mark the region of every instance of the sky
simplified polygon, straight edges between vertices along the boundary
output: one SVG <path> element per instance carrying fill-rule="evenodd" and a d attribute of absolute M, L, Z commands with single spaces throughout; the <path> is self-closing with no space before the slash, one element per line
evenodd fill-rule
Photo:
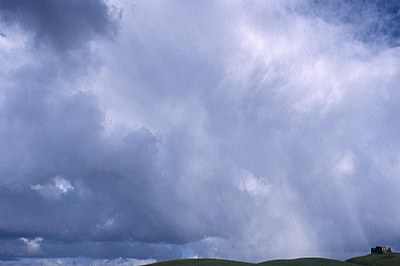
<path fill-rule="evenodd" d="M 74 265 L 135 265 L 176 258 L 209 257 L 258 262 L 279 258 L 318 256 L 340 259 L 366 254 L 373 245 L 384 245 L 400 251 L 400 89 L 400 2 L 393 0 L 345 0 L 203 1 L 65 0 L 1 0 L 0 5 L 0 260 L 6 265 Z"/>

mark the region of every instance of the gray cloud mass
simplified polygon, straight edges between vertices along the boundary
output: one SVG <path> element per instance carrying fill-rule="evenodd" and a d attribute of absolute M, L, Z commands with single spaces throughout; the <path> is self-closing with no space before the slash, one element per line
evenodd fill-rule
<path fill-rule="evenodd" d="M 16 24 L 34 35 L 34 40 L 36 44 L 44 43 L 49 43 L 57 50 L 61 50 L 78 48 L 97 35 L 109 35 L 115 26 L 115 16 L 118 16 L 118 11 L 113 13 L 103 1 L 96 1 L 92 0 L 86 1 L 74 1 L 65 0 L 53 1 L 49 0 L 39 1 L 19 0 L 15 1 L 11 0 L 6 0 L 0 2 L 0 17 L 2 22 L 7 25 L 11 25 Z"/>
<path fill-rule="evenodd" d="M 342 259 L 366 253 L 372 245 L 389 245 L 395 250 L 400 249 L 400 215 L 398 211 L 400 162 L 400 110 L 398 86 L 400 79 L 398 19 L 399 7 L 396 1 L 332 1 L 174 2 L 146 1 L 6 1 L 0 1 L 0 258 L 5 265 L 25 264 L 47 265 L 59 260 L 65 264 L 127 265 L 183 257 L 215 257 L 253 261 L 304 256 L 322 256 Z"/>

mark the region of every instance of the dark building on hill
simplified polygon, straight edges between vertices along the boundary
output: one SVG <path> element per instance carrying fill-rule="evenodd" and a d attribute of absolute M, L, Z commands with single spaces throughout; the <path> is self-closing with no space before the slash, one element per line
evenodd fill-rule
<path fill-rule="evenodd" d="M 390 247 L 387 247 L 377 246 L 373 248 L 371 248 L 371 254 L 384 254 L 391 253 L 392 251 Z"/>

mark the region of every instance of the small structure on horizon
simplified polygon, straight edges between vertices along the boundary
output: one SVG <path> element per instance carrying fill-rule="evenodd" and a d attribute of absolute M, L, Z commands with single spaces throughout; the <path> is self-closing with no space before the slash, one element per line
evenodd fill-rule
<path fill-rule="evenodd" d="M 390 247 L 377 246 L 373 248 L 371 248 L 371 254 L 384 254 L 391 253 L 392 251 Z"/>

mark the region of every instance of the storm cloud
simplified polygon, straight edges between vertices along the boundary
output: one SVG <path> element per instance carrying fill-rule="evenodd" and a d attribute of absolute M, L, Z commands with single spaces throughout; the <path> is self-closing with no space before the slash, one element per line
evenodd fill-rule
<path fill-rule="evenodd" d="M 320 1 L 227 2 L 85 1 L 22 1 L 0 1 L 1 36 L 0 46 L 0 256 L 2 260 L 48 258 L 69 257 L 100 261 L 110 258 L 160 259 L 200 256 L 259 261 L 300 256 L 322 256 L 344 258 L 367 252 L 370 247 L 381 243 L 400 250 L 400 212 L 396 211 L 396 203 L 399 199 L 400 143 L 400 110 L 398 86 L 400 79 L 398 20 L 399 7 L 395 2 L 365 1 L 362 6 L 356 1 L 340 1 L 337 6 Z M 130 263 L 122 259 L 114 263 Z"/>
<path fill-rule="evenodd" d="M 120 15 L 116 9 L 111 9 L 102 1 L 96 1 L 92 0 L 86 1 L 76 1 L 62 0 L 57 2 L 49 0 L 39 1 L 19 0 L 15 1 L 11 0 L 6 0 L 0 2 L 0 17 L 2 22 L 8 26 L 18 26 L 29 33 L 33 34 L 35 44 L 47 43 L 59 50 L 78 48 L 93 38 L 99 35 L 110 35 L 115 28 L 115 19 Z"/>

